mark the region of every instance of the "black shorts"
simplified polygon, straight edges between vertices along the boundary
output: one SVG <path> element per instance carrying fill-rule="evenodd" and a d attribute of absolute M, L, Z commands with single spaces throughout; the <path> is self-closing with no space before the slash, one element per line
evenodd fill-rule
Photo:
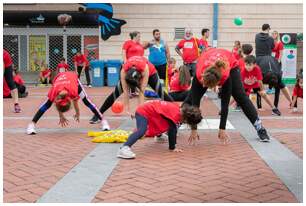
<path fill-rule="evenodd" d="M 166 78 L 167 62 L 166 64 L 155 66 L 156 69 L 158 73 L 160 79 L 161 79 L 165 80 Z"/>

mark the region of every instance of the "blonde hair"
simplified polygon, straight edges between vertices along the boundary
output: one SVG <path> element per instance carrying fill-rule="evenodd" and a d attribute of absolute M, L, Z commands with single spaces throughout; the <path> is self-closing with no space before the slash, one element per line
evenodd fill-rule
<path fill-rule="evenodd" d="M 278 31 L 273 31 L 272 34 L 275 34 L 273 33 L 277 34 L 277 38 L 276 39 L 278 43 L 280 40 L 280 36 Z"/>

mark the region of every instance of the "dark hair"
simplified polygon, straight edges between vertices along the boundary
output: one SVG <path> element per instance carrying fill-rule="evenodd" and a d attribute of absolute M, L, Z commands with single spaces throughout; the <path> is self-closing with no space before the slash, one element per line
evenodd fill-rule
<path fill-rule="evenodd" d="M 302 78 L 298 76 L 297 79 L 295 86 L 295 87 L 300 88 L 300 84 L 299 86 L 300 81 L 304 78 Z"/>
<path fill-rule="evenodd" d="M 138 88 L 140 89 L 140 81 L 142 77 L 141 73 L 138 71 L 137 71 L 135 67 L 131 67 L 127 72 L 125 78 L 126 82 L 129 87 L 129 88 L 133 89 Z"/>
<path fill-rule="evenodd" d="M 251 54 L 253 50 L 253 46 L 250 44 L 243 44 L 241 48 L 242 49 L 242 53 L 246 55 L 247 55 Z"/>
<path fill-rule="evenodd" d="M 262 31 L 267 31 L 265 30 L 271 29 L 269 24 L 263 24 L 262 27 Z"/>
<path fill-rule="evenodd" d="M 139 34 L 141 33 L 137 31 L 134 31 L 129 34 L 131 39 L 133 39 Z"/>
<path fill-rule="evenodd" d="M 159 29 L 154 29 L 153 32 L 153 36 L 156 32 L 160 32 Z"/>
<path fill-rule="evenodd" d="M 226 65 L 225 62 L 221 61 L 222 60 L 217 60 L 214 65 L 206 69 L 206 70 L 203 75 L 203 82 L 206 87 L 211 88 L 215 87 L 221 79 L 222 76 L 221 71 L 222 68 L 225 68 Z"/>
<path fill-rule="evenodd" d="M 251 55 L 249 55 L 244 58 L 245 64 L 255 64 L 256 63 L 256 59 L 255 56 Z"/>
<path fill-rule="evenodd" d="M 190 85 L 191 81 L 191 76 L 190 74 L 189 67 L 185 66 L 187 65 L 183 65 L 179 67 L 179 85 L 183 86 L 184 85 Z"/>
<path fill-rule="evenodd" d="M 266 75 L 266 77 L 268 80 L 269 89 L 270 88 L 277 87 L 278 85 L 278 81 L 279 79 L 277 74 L 273 72 L 269 71 Z"/>
<path fill-rule="evenodd" d="M 182 116 L 182 122 L 185 123 L 186 123 L 191 126 L 191 129 L 196 129 L 197 124 L 201 122 L 202 118 L 203 118 L 201 114 L 201 110 L 197 107 L 186 104 L 184 104 L 181 110 Z"/>
<path fill-rule="evenodd" d="M 63 56 L 60 61 L 65 61 L 65 58 Z"/>
<path fill-rule="evenodd" d="M 207 32 L 210 31 L 208 28 L 203 28 L 201 32 L 202 36 Z"/>
<path fill-rule="evenodd" d="M 70 109 L 71 105 L 71 101 L 70 99 L 66 101 L 65 100 L 65 104 L 61 103 L 59 103 L 59 102 L 55 104 L 56 107 L 58 111 L 62 112 L 62 113 L 66 112 Z M 66 98 L 67 94 L 60 94 L 55 98 L 58 99 L 62 99 Z"/>
<path fill-rule="evenodd" d="M 237 39 L 234 43 L 236 44 L 237 42 L 240 47 L 241 43 L 239 40 L 238 40 Z"/>

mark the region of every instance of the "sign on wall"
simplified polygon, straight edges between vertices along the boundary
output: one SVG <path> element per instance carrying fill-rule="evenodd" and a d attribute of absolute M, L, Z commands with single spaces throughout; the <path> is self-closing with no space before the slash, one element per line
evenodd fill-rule
<path fill-rule="evenodd" d="M 42 66 L 46 63 L 46 36 L 42 35 L 40 36 L 29 36 L 29 61 L 30 71 L 40 71 Z"/>
<path fill-rule="evenodd" d="M 281 62 L 282 62 L 283 79 L 285 83 L 290 84 L 295 84 L 296 79 L 297 59 L 297 47 L 296 38 L 297 34 L 293 33 L 280 33 L 280 38 L 284 45 L 284 48 Z"/>

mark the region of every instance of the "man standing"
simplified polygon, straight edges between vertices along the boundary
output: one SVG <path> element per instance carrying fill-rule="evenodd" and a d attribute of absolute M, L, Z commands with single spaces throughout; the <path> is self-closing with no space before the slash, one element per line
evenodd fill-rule
<path fill-rule="evenodd" d="M 262 32 L 258 33 L 255 37 L 255 49 L 256 57 L 265 56 L 271 56 L 272 52 L 272 50 L 274 47 L 274 40 L 269 34 L 270 29 L 271 29 L 269 24 L 263 24 L 262 27 Z"/>
<path fill-rule="evenodd" d="M 90 79 L 89 68 L 89 62 L 84 54 L 83 54 L 79 51 L 73 58 L 74 66 L 76 72 L 77 70 L 79 80 L 82 72 L 83 71 L 85 71 L 87 84 L 88 87 L 91 87 Z"/>
<path fill-rule="evenodd" d="M 207 28 L 203 28 L 201 32 L 202 36 L 202 37 L 199 41 L 200 43 L 199 44 L 201 51 L 202 52 L 206 50 L 210 47 L 208 43 L 209 33 L 210 30 Z"/>
<path fill-rule="evenodd" d="M 192 33 L 191 29 L 187 29 L 185 32 L 184 40 L 183 38 L 177 45 L 175 49 L 179 56 L 181 56 L 185 65 L 189 67 L 190 73 L 192 77 L 194 76 L 196 67 L 197 60 L 199 56 L 199 52 L 200 44 L 199 40 L 197 38 L 193 37 L 193 33 Z M 182 48 L 182 52 L 180 51 Z"/>
<path fill-rule="evenodd" d="M 170 58 L 170 53 L 169 48 L 167 44 L 160 36 L 160 32 L 158 29 L 154 29 L 153 31 L 153 35 L 154 39 L 149 43 L 149 60 L 155 67 L 158 73 L 159 77 L 165 81 L 166 79 L 166 77 L 167 63 Z"/>

